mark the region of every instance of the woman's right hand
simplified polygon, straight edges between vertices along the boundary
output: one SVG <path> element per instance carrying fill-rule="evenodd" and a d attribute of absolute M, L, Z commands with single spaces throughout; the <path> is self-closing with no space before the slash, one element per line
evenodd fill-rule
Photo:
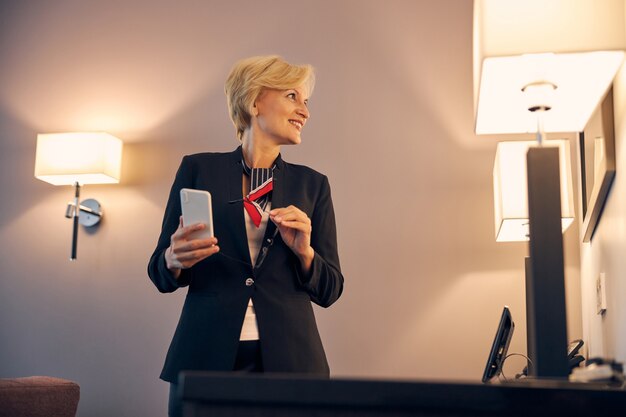
<path fill-rule="evenodd" d="M 167 267 L 172 273 L 177 280 L 180 275 L 181 270 L 190 268 L 197 263 L 206 258 L 213 255 L 219 251 L 217 244 L 217 238 L 213 237 L 208 239 L 189 239 L 189 235 L 193 232 L 204 229 L 206 226 L 200 223 L 184 227 L 182 221 L 182 215 L 179 221 L 179 225 L 177 229 L 171 237 L 171 243 L 165 252 L 165 259 Z"/>

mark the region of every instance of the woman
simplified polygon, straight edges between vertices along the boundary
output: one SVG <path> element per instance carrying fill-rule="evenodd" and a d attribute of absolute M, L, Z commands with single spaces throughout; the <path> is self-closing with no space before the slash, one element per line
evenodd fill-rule
<path fill-rule="evenodd" d="M 148 266 L 149 276 L 160 292 L 172 292 L 180 287 L 189 286 L 181 316 L 160 377 L 170 383 L 170 413 L 176 408 L 175 395 L 178 373 L 182 370 L 203 370 L 261 372 L 294 372 L 328 376 L 329 369 L 314 317 L 311 301 L 323 307 L 332 305 L 342 293 L 343 285 L 337 250 L 335 221 L 328 180 L 325 176 L 307 167 L 287 163 L 280 157 L 280 146 L 301 143 L 301 132 L 310 116 L 307 104 L 314 85 L 313 67 L 291 65 L 277 55 L 242 60 L 233 67 L 225 86 L 228 108 L 241 145 L 232 153 L 203 153 L 184 157 L 170 192 L 159 240 Z M 210 239 L 189 239 L 190 233 L 203 228 L 202 224 L 182 225 L 179 195 L 180 188 L 202 189 L 211 192 L 215 237 Z"/>

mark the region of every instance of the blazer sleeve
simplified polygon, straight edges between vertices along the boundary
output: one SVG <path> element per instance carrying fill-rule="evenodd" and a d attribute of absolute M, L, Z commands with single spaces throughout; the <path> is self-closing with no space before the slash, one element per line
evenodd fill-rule
<path fill-rule="evenodd" d="M 327 177 L 324 175 L 318 199 L 311 217 L 312 224 L 311 245 L 315 252 L 310 272 L 306 275 L 299 271 L 298 279 L 300 283 L 308 292 L 312 301 L 323 307 L 329 307 L 339 298 L 343 290 L 344 277 L 341 272 L 338 253 L 335 217 L 331 196 L 330 186 Z"/>
<path fill-rule="evenodd" d="M 151 280 L 160 292 L 172 292 L 181 287 L 188 286 L 191 280 L 192 273 L 190 269 L 183 269 L 177 280 L 167 268 L 164 255 L 165 251 L 169 247 L 172 234 L 177 230 L 181 213 L 180 197 L 179 194 L 181 188 L 193 188 L 193 180 L 194 176 L 193 169 L 190 162 L 189 157 L 185 156 L 182 161 L 177 173 L 173 184 L 171 188 L 162 224 L 162 229 L 155 249 L 150 259 L 148 266 L 148 274 Z"/>

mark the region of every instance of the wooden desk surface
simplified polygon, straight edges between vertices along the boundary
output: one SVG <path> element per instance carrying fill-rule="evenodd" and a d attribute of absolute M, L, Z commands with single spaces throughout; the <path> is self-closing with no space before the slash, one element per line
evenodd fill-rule
<path fill-rule="evenodd" d="M 597 385 L 550 381 L 525 381 L 497 384 L 415 381 L 372 380 L 358 379 L 320 379 L 303 376 L 262 374 L 244 376 L 227 373 L 187 372 L 181 374 L 180 387 L 186 416 L 415 416 L 587 416 L 607 416 L 626 415 L 626 390 Z"/>

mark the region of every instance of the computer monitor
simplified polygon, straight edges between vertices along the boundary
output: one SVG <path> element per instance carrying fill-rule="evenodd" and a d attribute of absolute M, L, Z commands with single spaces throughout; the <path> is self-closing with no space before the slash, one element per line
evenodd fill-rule
<path fill-rule="evenodd" d="M 514 323 L 508 306 L 504 306 L 498 327 L 484 371 L 482 379 L 482 382 L 485 383 L 496 377 L 502 372 L 502 368 L 514 330 Z"/>

